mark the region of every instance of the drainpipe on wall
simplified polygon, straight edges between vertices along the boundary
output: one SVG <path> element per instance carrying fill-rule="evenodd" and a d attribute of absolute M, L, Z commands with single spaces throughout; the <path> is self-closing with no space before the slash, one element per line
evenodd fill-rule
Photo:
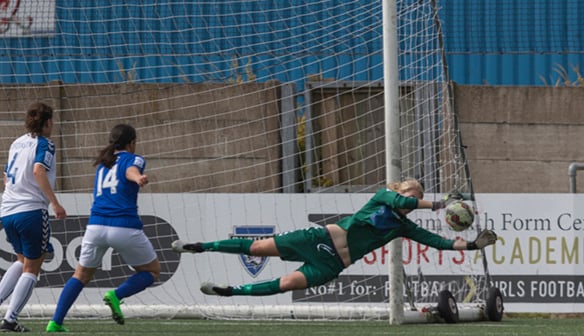
<path fill-rule="evenodd" d="M 580 170 L 584 170 L 584 163 L 581 163 L 573 162 L 569 165 L 568 172 L 570 184 L 570 193 L 576 193 L 576 179 L 577 171 Z"/>

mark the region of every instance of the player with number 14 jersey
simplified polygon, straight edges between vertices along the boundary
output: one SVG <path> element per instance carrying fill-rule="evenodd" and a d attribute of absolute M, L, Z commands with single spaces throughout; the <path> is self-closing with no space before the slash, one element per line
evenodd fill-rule
<path fill-rule="evenodd" d="M 126 171 L 129 167 L 134 166 L 143 174 L 145 167 L 145 161 L 143 157 L 139 155 L 125 151 L 121 151 L 116 154 L 117 158 L 116 162 L 111 169 L 105 166 L 100 164 L 96 172 L 94 187 L 94 201 L 91 210 L 91 215 L 88 225 L 95 224 L 129 228 L 142 229 L 142 223 L 138 216 L 137 203 L 138 194 L 140 186 L 133 181 L 129 181 L 126 177 Z"/>
<path fill-rule="evenodd" d="M 66 282 L 60 295 L 53 318 L 47 323 L 46 332 L 64 332 L 68 329 L 63 325 L 65 317 L 85 286 L 92 280 L 97 269 L 102 263 L 105 254 L 111 247 L 135 273 L 128 278 L 116 288 L 106 292 L 103 297 L 103 301 L 111 310 L 113 320 L 120 325 L 125 324 L 125 318 L 120 306 L 123 300 L 143 291 L 158 279 L 160 272 L 160 263 L 152 244 L 144 232 L 142 223 L 138 213 L 137 199 L 140 188 L 148 185 L 148 177 L 144 174 L 145 161 L 142 156 L 135 154 L 136 146 L 136 130 L 129 124 L 119 124 L 113 127 L 109 137 L 109 144 L 102 149 L 93 164 L 97 167 L 94 182 L 93 201 L 88 224 L 82 240 L 78 263 L 72 277 Z"/>

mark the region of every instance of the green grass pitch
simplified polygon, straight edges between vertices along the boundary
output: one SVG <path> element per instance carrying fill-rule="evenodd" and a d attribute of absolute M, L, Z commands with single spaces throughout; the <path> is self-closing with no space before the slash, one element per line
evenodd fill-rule
<path fill-rule="evenodd" d="M 506 318 L 501 322 L 475 322 L 452 324 L 411 324 L 392 326 L 386 321 L 308 321 L 304 320 L 292 321 L 244 321 L 196 320 L 185 319 L 163 320 L 130 319 L 122 326 L 116 324 L 111 320 L 74 319 L 66 320 L 65 325 L 70 331 L 64 335 L 91 335 L 95 336 L 106 335 L 158 335 L 162 336 L 181 335 L 214 336 L 212 335 L 243 336 L 272 335 L 279 336 L 370 336 L 381 335 L 404 336 L 459 336 L 463 335 L 480 336 L 561 336 L 584 335 L 584 320 L 576 318 L 564 319 L 534 318 Z M 42 320 L 20 319 L 22 324 L 32 329 L 33 334 L 45 334 L 44 329 L 48 320 Z"/>

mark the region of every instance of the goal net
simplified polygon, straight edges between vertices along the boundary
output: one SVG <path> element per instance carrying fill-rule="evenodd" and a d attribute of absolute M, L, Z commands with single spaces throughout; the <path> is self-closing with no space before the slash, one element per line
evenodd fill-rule
<path fill-rule="evenodd" d="M 90 208 L 94 169 L 91 162 L 106 142 L 110 129 L 117 123 L 131 123 L 138 131 L 137 152 L 145 157 L 150 182 L 139 195 L 139 212 L 162 265 L 160 279 L 149 289 L 125 300 L 123 307 L 127 316 L 230 318 L 386 319 L 390 292 L 387 247 L 376 250 L 344 271 L 338 279 L 324 286 L 267 297 L 220 298 L 202 295 L 198 286 L 206 280 L 233 285 L 273 279 L 295 270 L 300 265 L 273 258 L 255 258 L 226 254 L 178 255 L 170 250 L 172 240 L 205 241 L 244 237 L 259 239 L 286 231 L 331 223 L 359 209 L 375 191 L 386 184 L 385 168 L 382 1 L 346 0 L 210 1 L 104 2 L 20 0 L 0 8 L 0 68 L 0 157 L 5 161 L 11 141 L 23 132 L 23 112 L 32 101 L 41 100 L 55 107 L 55 127 L 52 138 L 57 147 L 58 171 L 56 190 L 69 215 L 66 220 L 52 220 L 52 241 L 56 253 L 44 263 L 40 281 L 22 315 L 50 317 L 64 283 L 73 273 Z M 398 21 L 401 159 L 402 177 L 417 177 L 424 183 L 429 200 L 455 189 L 472 195 L 443 59 L 438 2 L 431 0 L 397 0 Z M 448 288 L 459 302 L 480 303 L 485 276 L 481 253 L 441 252 L 404 240 L 405 310 L 436 302 L 438 291 Z M 111 250 L 90 285 L 86 287 L 70 312 L 70 317 L 108 317 L 109 312 L 100 300 L 104 292 L 120 285 L 133 271 Z M 447 228 L 442 214 L 421 210 L 411 217 L 420 225 L 444 236 L 474 238 L 475 228 L 457 234 Z M 0 238 L 0 273 L 15 259 L 10 245 Z"/>

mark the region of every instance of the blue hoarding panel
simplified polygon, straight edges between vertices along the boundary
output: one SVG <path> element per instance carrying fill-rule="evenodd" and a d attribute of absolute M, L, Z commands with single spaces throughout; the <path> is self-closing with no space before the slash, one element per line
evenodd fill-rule
<path fill-rule="evenodd" d="M 576 67 L 584 64 L 584 27 L 581 23 L 581 18 L 584 13 L 584 1 L 578 0 L 444 0 L 439 2 L 442 6 L 439 17 L 443 23 L 445 47 L 451 78 L 459 83 L 470 84 L 515 85 L 547 85 L 561 81 L 565 76 L 574 81 L 577 77 Z M 558 69 L 567 69 L 566 74 L 560 75 Z"/>
<path fill-rule="evenodd" d="M 56 0 L 55 34 L 43 36 L 0 38 L 0 83 L 13 84 L 42 83 L 53 80 L 60 80 L 66 83 L 113 83 L 128 80 L 127 73 L 131 71 L 133 80 L 143 82 L 194 82 L 207 81 L 224 82 L 254 74 L 256 81 L 277 80 L 296 83 L 300 90 L 307 75 L 319 74 L 324 78 L 348 80 L 382 80 L 381 1 L 326 1 L 283 0 L 279 2 L 269 1 L 212 1 L 160 0 L 148 6 L 144 2 Z M 575 80 L 580 67 L 584 65 L 584 26 L 580 23 L 584 10 L 584 0 L 438 0 L 439 18 L 443 28 L 445 53 L 451 79 L 462 84 L 519 85 L 552 85 L 567 80 Z M 410 37 L 401 43 L 413 43 L 424 35 L 407 34 L 412 25 L 405 24 L 399 34 Z M 402 79 L 417 78 L 416 69 L 404 69 L 400 74 Z M 400 7 L 416 4 L 419 0 L 397 0 Z M 415 14 L 401 19 L 405 22 L 416 22 Z M 420 63 L 431 61 L 419 58 Z M 404 59 L 417 56 L 407 54 Z"/>

